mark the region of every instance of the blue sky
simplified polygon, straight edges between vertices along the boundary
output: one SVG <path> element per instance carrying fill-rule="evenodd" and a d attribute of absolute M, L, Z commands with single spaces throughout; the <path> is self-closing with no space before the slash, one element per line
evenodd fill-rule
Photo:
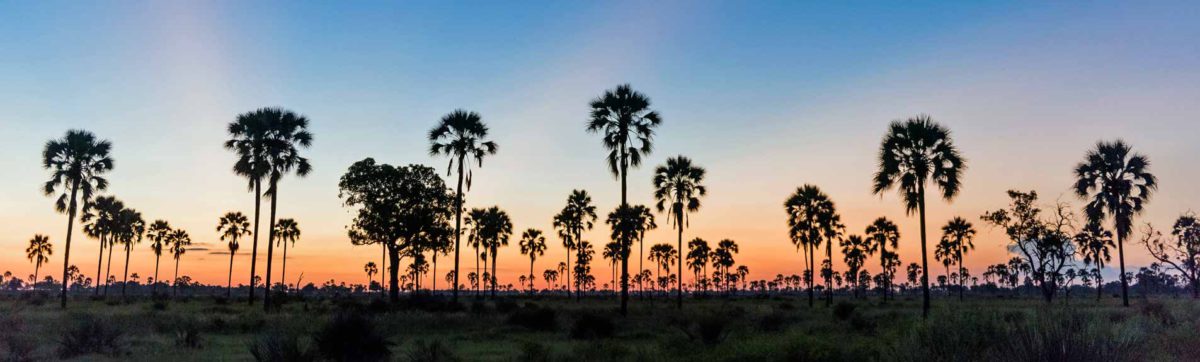
<path fill-rule="evenodd" d="M 215 219 L 228 210 L 251 211 L 251 196 L 229 171 L 233 157 L 221 147 L 225 125 L 238 114 L 263 106 L 283 106 L 310 116 L 317 141 L 309 152 L 316 169 L 307 179 L 290 179 L 282 186 L 281 213 L 297 219 L 306 233 L 293 258 L 313 279 L 354 278 L 372 252 L 351 247 L 343 234 L 349 215 L 336 196 L 336 180 L 350 163 L 368 157 L 395 164 L 420 163 L 442 168 L 446 160 L 428 157 L 425 133 L 441 115 L 459 107 L 481 112 L 502 150 L 478 171 L 468 206 L 500 205 L 510 211 L 518 228 L 550 229 L 550 217 L 573 187 L 590 190 L 603 211 L 616 205 L 617 185 L 605 169 L 599 138 L 583 131 L 588 100 L 625 81 L 650 96 L 665 120 L 647 165 L 631 174 L 631 194 L 648 204 L 650 170 L 669 156 L 684 153 L 709 169 L 710 195 L 688 234 L 714 240 L 731 237 L 744 245 L 743 259 L 759 277 L 798 272 L 799 258 L 786 238 L 781 202 L 800 183 L 817 183 L 835 198 L 853 231 L 880 214 L 900 221 L 906 232 L 900 254 L 906 263 L 916 256 L 915 224 L 893 195 L 873 196 L 868 189 L 874 154 L 887 121 L 926 112 L 952 129 L 970 164 L 961 198 L 931 207 L 931 226 L 958 214 L 976 221 L 981 212 L 1005 206 L 1007 188 L 1036 189 L 1048 200 L 1079 202 L 1066 192 L 1072 167 L 1096 140 L 1123 137 L 1150 157 L 1163 185 L 1144 218 L 1162 226 L 1200 203 L 1197 166 L 1200 63 L 1200 6 L 1191 2 L 732 2 L 274 2 L 0 2 L 0 169 L 7 170 L 0 188 L 0 250 L 18 250 L 36 232 L 61 243 L 65 221 L 37 190 L 46 175 L 38 160 L 42 144 L 71 128 L 85 128 L 115 142 L 112 193 L 150 218 L 165 218 L 215 248 Z M 1005 260 L 1002 234 L 984 230 L 976 265 Z M 195 252 L 192 273 L 215 280 L 224 274 L 219 260 Z M 17 252 L 2 252 L 0 269 L 33 269 Z M 78 244 L 79 265 L 87 271 L 96 243 Z M 666 229 L 652 233 L 653 242 L 672 241 Z M 1131 264 L 1146 264 L 1146 256 L 1134 253 Z M 552 247 L 548 260 L 558 260 L 562 250 Z M 502 258 L 521 258 L 511 249 Z"/>

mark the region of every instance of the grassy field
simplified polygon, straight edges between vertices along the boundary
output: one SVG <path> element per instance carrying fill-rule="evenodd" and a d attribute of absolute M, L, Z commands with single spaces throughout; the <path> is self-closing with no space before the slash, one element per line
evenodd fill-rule
<path fill-rule="evenodd" d="M 1074 300 L 1047 305 L 1037 299 L 938 299 L 928 321 L 920 317 L 920 301 L 904 298 L 892 301 L 838 299 L 833 307 L 808 307 L 806 298 L 790 297 L 688 300 L 680 313 L 669 300 L 633 300 L 629 317 L 619 317 L 614 299 L 523 298 L 472 300 L 457 306 L 435 301 L 407 301 L 396 307 L 369 298 L 292 300 L 282 305 L 278 312 L 267 314 L 242 302 L 203 298 L 166 302 L 143 300 L 124 303 L 76 299 L 64 313 L 53 300 L 0 300 L 0 356 L 8 360 L 76 359 L 81 360 L 255 360 L 252 348 L 260 351 L 259 357 L 292 360 L 323 359 L 358 360 L 385 355 L 387 360 L 544 361 L 641 360 L 760 361 L 956 361 L 967 360 L 1042 361 L 1141 361 L 1200 360 L 1200 304 L 1188 299 L 1142 299 L 1129 308 L 1119 307 L 1119 301 Z"/>

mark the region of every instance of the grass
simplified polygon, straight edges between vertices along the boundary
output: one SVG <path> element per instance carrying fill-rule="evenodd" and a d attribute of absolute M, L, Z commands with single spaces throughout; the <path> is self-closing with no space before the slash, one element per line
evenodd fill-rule
<path fill-rule="evenodd" d="M 1113 300 L 1078 300 L 1048 305 L 1036 299 L 936 299 L 930 320 L 921 320 L 919 300 L 901 298 L 884 304 L 875 299 L 841 299 L 835 309 L 820 304 L 811 309 L 804 298 L 689 299 L 682 313 L 666 302 L 633 301 L 629 317 L 618 317 L 616 300 L 602 299 L 514 298 L 432 312 L 408 308 L 389 309 L 364 297 L 354 300 L 312 299 L 287 303 L 278 312 L 267 314 L 258 306 L 200 298 L 156 304 L 145 299 L 122 303 L 74 299 L 66 313 L 53 303 L 39 304 L 18 300 L 0 300 L 0 360 L 33 359 L 227 361 L 255 360 L 250 348 L 272 340 L 276 349 L 289 347 L 306 358 L 336 359 L 338 353 L 373 350 L 388 360 L 543 361 L 587 360 L 808 361 L 957 361 L 961 360 L 1006 361 L 1145 361 L 1194 360 L 1200 357 L 1200 303 L 1186 299 L 1144 299 L 1125 309 Z M 580 329 L 602 329 L 610 322 L 615 333 L 572 333 Z M 362 330 L 373 330 L 375 338 L 359 335 Z"/>

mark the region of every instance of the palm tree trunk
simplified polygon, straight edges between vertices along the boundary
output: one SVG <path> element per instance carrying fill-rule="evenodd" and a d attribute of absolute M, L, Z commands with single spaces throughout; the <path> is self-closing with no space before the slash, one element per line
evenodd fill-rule
<path fill-rule="evenodd" d="M 254 299 L 256 283 L 255 280 L 256 275 L 257 253 L 257 249 L 259 238 L 259 226 L 261 203 L 261 179 L 254 179 L 254 190 L 255 196 L 254 201 L 255 205 L 254 218 L 254 230 L 252 248 L 250 275 L 249 279 L 250 283 L 248 302 L 250 305 L 254 305 Z"/>
<path fill-rule="evenodd" d="M 816 276 L 815 265 L 814 261 L 815 257 L 815 247 L 810 242 L 809 246 L 808 259 L 809 264 L 808 268 L 809 274 L 808 282 L 809 286 L 809 302 L 811 308 L 815 305 L 815 295 L 814 284 Z"/>
<path fill-rule="evenodd" d="M 389 247 L 389 252 L 390 266 L 388 270 L 390 275 L 388 296 L 392 303 L 397 303 L 399 299 L 399 254 L 398 250 L 392 250 L 393 248 Z"/>
<path fill-rule="evenodd" d="M 962 252 L 961 247 L 959 247 L 957 255 L 957 259 L 959 267 L 959 292 L 960 302 L 964 300 L 965 279 Z"/>
<path fill-rule="evenodd" d="M 227 298 L 232 298 L 232 290 L 231 286 L 232 276 L 232 270 L 234 258 L 234 254 L 232 251 L 230 254 L 229 272 L 227 282 Z"/>
<path fill-rule="evenodd" d="M 565 285 L 567 289 L 567 296 L 570 297 L 570 290 L 571 286 L 570 282 L 571 272 L 571 267 L 570 256 L 572 251 L 571 248 L 567 248 L 566 253 L 566 265 L 565 263 L 567 269 L 565 273 Z M 614 276 L 614 285 L 616 280 Z M 613 269 L 615 271 L 615 265 Z"/>
<path fill-rule="evenodd" d="M 128 275 L 129 259 L 131 248 L 131 244 L 126 244 L 126 257 L 124 269 L 124 274 L 122 288 L 122 299 L 126 299 L 126 289 L 128 281 Z"/>
<path fill-rule="evenodd" d="M 113 245 L 109 245 L 108 250 L 109 250 L 107 263 L 104 279 L 105 279 L 103 296 L 107 297 L 107 291 L 109 287 L 109 281 L 111 274 L 111 268 L 112 252 L 115 246 L 115 242 Z"/>
<path fill-rule="evenodd" d="M 157 284 L 160 283 L 158 271 L 159 271 L 159 265 L 161 257 L 161 254 L 156 254 L 156 259 L 154 275 L 154 282 L 152 286 L 152 296 L 157 296 L 156 292 Z"/>
<path fill-rule="evenodd" d="M 582 245 L 578 244 L 582 241 L 580 230 L 576 229 L 574 233 L 574 240 L 576 244 L 576 250 L 577 254 L 576 263 L 578 268 L 578 264 L 582 261 L 583 251 Z M 576 300 L 577 302 L 581 300 L 581 292 L 582 282 L 580 279 L 580 275 L 576 275 L 575 285 L 576 295 Z M 569 273 L 573 273 L 576 268 L 572 267 Z"/>
<path fill-rule="evenodd" d="M 387 258 L 387 245 L 383 243 L 380 243 L 381 247 L 381 262 L 380 266 L 381 270 L 385 272 L 388 270 L 387 267 L 388 264 L 386 260 Z M 383 285 L 384 283 L 381 277 L 381 296 L 383 293 L 384 287 Z"/>
<path fill-rule="evenodd" d="M 533 282 L 534 276 L 533 269 L 535 261 L 535 260 L 536 259 L 531 257 L 530 272 L 530 284 L 529 286 L 530 294 L 533 294 L 534 290 L 534 280 Z M 531 254 L 532 256 L 532 252 L 531 250 Z"/>
<path fill-rule="evenodd" d="M 175 259 L 175 276 L 172 289 L 173 297 L 177 297 L 178 285 L 179 280 L 178 275 L 179 265 L 179 261 L 178 254 Z"/>
<path fill-rule="evenodd" d="M 437 288 L 436 287 L 436 283 L 438 278 L 437 267 L 437 258 L 438 252 L 435 250 L 432 257 L 433 265 L 432 286 L 431 293 L 436 292 Z"/>
<path fill-rule="evenodd" d="M 480 288 L 483 283 L 483 276 L 481 272 L 479 263 L 482 258 L 480 255 L 478 245 L 473 249 L 475 249 L 474 257 L 476 265 L 476 283 L 475 288 L 476 294 L 476 298 L 479 298 L 481 294 Z"/>
<path fill-rule="evenodd" d="M 890 290 L 891 277 L 888 273 L 888 270 L 886 266 L 887 257 L 887 250 L 886 248 L 887 242 L 886 238 L 882 238 L 880 246 L 880 251 L 881 271 L 884 275 L 884 287 L 882 293 L 882 299 L 885 304 L 888 299 L 888 294 Z"/>
<path fill-rule="evenodd" d="M 106 242 L 105 233 L 101 232 L 100 237 L 100 248 L 98 256 L 97 273 L 96 284 L 94 292 L 94 295 L 98 297 L 100 294 L 100 285 L 102 281 L 107 279 L 101 276 L 102 268 L 103 264 L 104 250 L 106 246 Z"/>
<path fill-rule="evenodd" d="M 629 280 L 628 267 L 628 260 L 629 254 L 628 250 L 623 250 L 622 261 L 621 292 L 621 303 L 620 314 L 627 317 L 628 307 L 628 284 Z M 621 203 L 621 207 L 627 207 L 627 150 L 623 145 L 620 149 Z M 621 249 L 627 249 L 625 246 Z"/>
<path fill-rule="evenodd" d="M 35 270 L 33 287 L 36 291 L 36 282 L 38 279 L 39 272 L 41 263 L 41 256 L 39 253 L 38 258 L 39 258 L 37 263 L 35 263 Z M 65 279 L 64 282 L 65 284 Z"/>
<path fill-rule="evenodd" d="M 278 180 L 272 179 L 270 188 L 271 192 L 270 214 L 269 216 L 267 256 L 265 275 L 264 296 L 264 302 L 263 306 L 265 312 L 270 312 L 271 300 L 273 251 L 273 247 L 276 234 L 275 225 L 276 221 L 277 201 L 279 192 L 278 187 Z"/>
<path fill-rule="evenodd" d="M 78 180 L 72 183 L 71 199 L 68 210 L 69 217 L 68 222 L 68 229 L 66 235 L 66 241 L 64 254 L 63 273 L 63 285 L 61 295 L 61 308 L 65 310 L 67 298 L 66 296 L 67 290 L 68 268 L 69 264 L 70 246 L 74 219 L 77 211 L 76 204 L 76 196 L 78 189 Z"/>
<path fill-rule="evenodd" d="M 490 278 L 491 286 L 491 295 L 494 299 L 496 296 L 496 290 L 497 278 L 496 274 L 497 268 L 497 249 L 494 245 L 491 251 L 492 262 L 491 265 L 492 270 Z"/>
<path fill-rule="evenodd" d="M 832 264 L 832 240 L 827 240 L 826 243 L 827 248 L 826 249 L 827 253 L 826 257 L 829 262 L 830 274 L 828 278 L 824 278 L 826 283 L 827 307 L 832 305 L 833 298 L 832 283 L 832 273 L 833 269 Z"/>
<path fill-rule="evenodd" d="M 926 242 L 925 201 L 924 182 L 918 184 L 918 202 L 920 222 L 921 238 L 922 270 L 923 270 L 922 279 L 923 298 L 922 311 L 923 318 L 928 318 L 930 307 L 930 296 L 928 272 L 928 263 Z"/>
<path fill-rule="evenodd" d="M 677 217 L 677 222 L 679 226 L 677 242 L 680 257 L 678 263 L 677 294 L 677 309 L 682 309 L 682 271 L 684 250 L 682 246 L 682 237 L 684 226 L 682 222 L 681 212 Z"/>
<path fill-rule="evenodd" d="M 289 289 L 287 284 L 286 275 L 287 252 L 288 248 L 288 241 L 283 239 L 283 256 L 282 261 L 280 281 L 284 284 L 285 288 L 285 295 Z"/>
<path fill-rule="evenodd" d="M 1122 290 L 1123 306 L 1129 307 L 1128 288 L 1128 283 L 1127 278 L 1125 272 L 1125 262 L 1123 250 L 1123 237 L 1118 234 L 1118 246 L 1120 266 Z"/>
<path fill-rule="evenodd" d="M 460 155 L 458 162 L 458 179 L 456 191 L 455 208 L 456 217 L 455 230 L 455 237 L 454 280 L 452 301 L 457 302 L 459 293 L 459 265 L 460 251 L 462 202 L 463 196 L 462 190 L 463 180 L 463 163 L 464 157 Z"/>

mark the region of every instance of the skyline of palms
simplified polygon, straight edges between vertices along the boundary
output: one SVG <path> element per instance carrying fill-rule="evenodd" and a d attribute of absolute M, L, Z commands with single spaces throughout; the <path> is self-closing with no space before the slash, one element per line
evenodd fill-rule
<path fill-rule="evenodd" d="M 666 164 L 656 168 L 653 182 L 655 189 L 656 209 L 660 212 L 668 211 L 668 222 L 674 221 L 674 226 L 677 231 L 677 240 L 678 250 L 683 251 L 683 235 L 684 229 L 688 224 L 688 213 L 693 213 L 698 211 L 701 205 L 699 198 L 706 195 L 708 189 L 702 184 L 706 169 L 693 165 L 690 159 L 681 155 L 667 160 Z M 678 263 L 677 292 L 677 308 L 682 308 L 682 288 L 683 263 Z M 669 212 L 665 205 L 670 205 Z"/>
<path fill-rule="evenodd" d="M 78 211 L 78 202 L 82 201 L 84 214 L 90 210 L 90 202 L 95 192 L 107 190 L 108 181 L 101 175 L 113 169 L 114 164 L 113 159 L 109 156 L 112 146 L 108 140 L 97 140 L 94 134 L 81 130 L 69 130 L 63 138 L 48 141 L 45 145 L 42 156 L 43 169 L 52 170 L 51 178 L 43 186 L 43 191 L 46 196 L 52 196 L 58 188 L 63 188 L 55 203 L 56 212 L 67 213 L 68 219 L 64 250 L 63 275 L 62 280 L 67 281 L 69 277 L 68 270 L 74 221 Z M 66 309 L 68 283 L 63 282 L 60 298 L 60 307 Z"/>

